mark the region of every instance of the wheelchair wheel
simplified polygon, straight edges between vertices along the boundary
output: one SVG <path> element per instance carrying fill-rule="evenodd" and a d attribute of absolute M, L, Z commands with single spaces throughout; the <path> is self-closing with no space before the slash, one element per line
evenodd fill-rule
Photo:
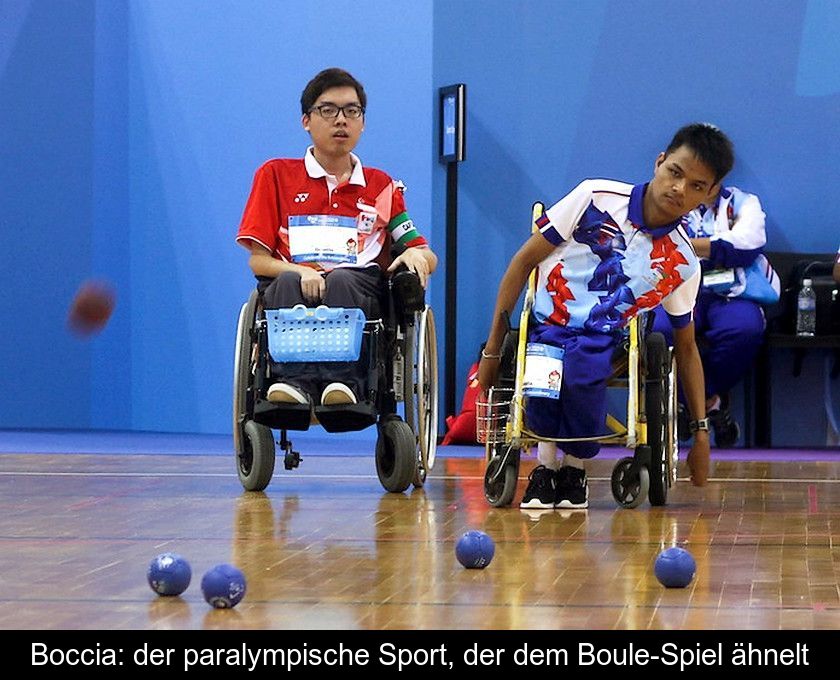
<path fill-rule="evenodd" d="M 661 506 L 666 504 L 669 487 L 672 483 L 671 472 L 674 468 L 673 459 L 677 452 L 676 431 L 676 397 L 674 369 L 674 361 L 662 333 L 652 333 L 646 337 L 646 368 L 645 406 L 647 421 L 648 443 L 651 449 L 650 464 L 650 480 L 649 499 L 652 506 Z"/>
<path fill-rule="evenodd" d="M 402 492 L 407 489 L 414 479 L 417 469 L 417 446 L 415 436 L 409 425 L 397 416 L 392 416 L 380 424 L 375 453 L 377 475 L 383 487 L 390 492 Z"/>
<path fill-rule="evenodd" d="M 253 422 L 251 410 L 253 401 L 249 402 L 249 395 L 254 383 L 253 362 L 255 355 L 252 333 L 259 311 L 259 295 L 253 290 L 248 300 L 241 308 L 238 322 L 234 362 L 233 411 L 233 434 L 238 476 L 243 487 L 249 491 L 261 491 L 270 483 L 275 464 L 275 446 L 272 431 L 266 426 Z"/>
<path fill-rule="evenodd" d="M 248 390 L 252 387 L 254 379 L 253 371 L 254 345 L 252 338 L 252 333 L 259 310 L 259 301 L 258 292 L 253 290 L 247 302 L 242 305 L 239 316 L 235 346 L 233 386 L 233 429 L 234 447 L 238 456 L 242 455 L 244 444 L 244 424 L 249 419 Z"/>
<path fill-rule="evenodd" d="M 423 311 L 415 315 L 415 323 L 406 326 L 404 360 L 403 397 L 405 408 L 405 420 L 416 436 L 418 456 L 418 470 L 414 480 L 414 486 L 422 486 L 428 473 L 433 467 L 435 461 L 438 431 L 437 356 L 437 346 L 434 316 L 431 308 L 427 306 Z"/>
<path fill-rule="evenodd" d="M 423 467 L 422 462 L 418 461 L 416 467 L 415 473 L 413 478 L 412 483 L 415 488 L 422 488 L 425 484 L 426 479 L 428 474 L 425 468 Z"/>
<path fill-rule="evenodd" d="M 238 472 L 240 481 L 245 489 L 249 491 L 263 491 L 271 481 L 275 465 L 275 444 L 272 432 L 268 427 L 248 419 L 245 423 L 243 430 L 244 435 L 243 442 L 244 452 L 238 456 Z"/>
<path fill-rule="evenodd" d="M 648 495 L 650 487 L 650 478 L 648 470 L 644 465 L 634 465 L 635 461 L 634 457 L 626 457 L 619 460 L 613 470 L 611 477 L 611 489 L 616 502 L 624 508 L 634 508 L 641 504 Z"/>
<path fill-rule="evenodd" d="M 518 479 L 520 456 L 520 451 L 507 444 L 494 445 L 494 449 L 486 468 L 484 479 L 484 488 L 485 498 L 492 507 L 504 507 L 510 505 L 515 495 Z"/>

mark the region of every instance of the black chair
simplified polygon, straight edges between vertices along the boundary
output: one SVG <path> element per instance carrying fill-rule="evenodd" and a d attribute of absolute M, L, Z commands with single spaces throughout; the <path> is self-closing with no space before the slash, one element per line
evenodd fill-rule
<path fill-rule="evenodd" d="M 780 277 L 782 288 L 779 302 L 765 308 L 768 332 L 756 362 L 755 379 L 755 442 L 758 447 L 772 447 L 772 392 L 771 355 L 778 349 L 793 350 L 792 376 L 797 377 L 801 374 L 803 361 L 806 355 L 813 350 L 830 349 L 834 351 L 834 362 L 830 378 L 835 379 L 840 373 L 840 285 L 833 281 L 832 274 L 835 255 L 823 253 L 813 254 L 781 252 L 767 252 L 766 255 Z M 796 335 L 797 298 L 804 278 L 810 278 L 817 295 L 817 309 L 816 332 L 814 336 L 802 337 Z"/>

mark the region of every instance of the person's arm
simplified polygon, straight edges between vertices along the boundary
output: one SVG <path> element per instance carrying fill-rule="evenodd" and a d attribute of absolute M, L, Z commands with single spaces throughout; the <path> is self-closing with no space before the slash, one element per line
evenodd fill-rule
<path fill-rule="evenodd" d="M 495 383 L 499 366 L 501 347 L 507 330 L 503 321 L 505 313 L 510 314 L 514 308 L 531 271 L 551 253 L 556 247 L 540 233 L 535 233 L 525 243 L 514 256 L 500 282 L 489 334 L 479 364 L 479 383 L 482 390 L 486 390 Z"/>
<path fill-rule="evenodd" d="M 402 251 L 389 265 L 386 273 L 391 274 L 399 267 L 403 265 L 417 274 L 423 287 L 426 287 L 429 275 L 437 268 L 437 258 L 433 251 L 429 248 L 426 240 L 415 227 L 407 212 L 404 197 L 405 188 L 402 182 L 391 181 L 390 187 L 391 197 L 389 212 L 384 218 L 388 221 L 387 230 L 396 247 Z"/>
<path fill-rule="evenodd" d="M 706 418 L 705 395 L 705 384 L 702 363 L 695 339 L 695 329 L 693 321 L 681 328 L 674 328 L 674 348 L 679 378 L 682 386 L 692 420 L 700 420 Z M 699 430 L 694 433 L 694 438 L 688 461 L 692 484 L 696 486 L 704 486 L 707 482 L 710 463 L 710 439 L 708 430 Z"/>
<path fill-rule="evenodd" d="M 840 251 L 838 251 L 837 257 L 833 269 L 833 277 L 835 281 L 840 283 Z"/>
<path fill-rule="evenodd" d="M 252 241 L 246 241 L 250 251 L 249 266 L 255 276 L 275 278 L 285 271 L 292 271 L 298 273 L 301 278 L 301 292 L 306 301 L 313 304 L 320 302 L 323 298 L 326 286 L 324 278 L 318 271 L 312 268 L 283 261 L 272 256 L 269 250 L 260 244 Z"/>
<path fill-rule="evenodd" d="M 766 244 L 765 214 L 757 196 L 745 193 L 733 188 L 734 195 L 731 199 L 736 210 L 734 221 L 729 231 L 719 232 L 709 239 L 692 239 L 698 256 L 708 258 L 714 267 L 747 267 L 753 262 Z M 725 219 L 725 215 L 720 215 L 718 219 Z M 722 205 L 721 210 L 725 209 Z"/>
<path fill-rule="evenodd" d="M 390 273 L 396 270 L 400 265 L 404 265 L 411 271 L 415 272 L 418 276 L 423 287 L 427 286 L 428 277 L 435 271 L 438 262 L 437 257 L 431 249 L 427 246 L 417 246 L 415 247 L 409 247 L 392 262 L 387 271 Z"/>
<path fill-rule="evenodd" d="M 690 238 L 690 240 L 698 257 L 709 259 L 711 252 L 711 239 L 708 237 Z"/>

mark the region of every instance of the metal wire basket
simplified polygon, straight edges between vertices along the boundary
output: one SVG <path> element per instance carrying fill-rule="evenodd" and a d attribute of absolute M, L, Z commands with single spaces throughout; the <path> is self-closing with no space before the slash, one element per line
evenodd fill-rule
<path fill-rule="evenodd" d="M 509 420 L 514 392 L 513 388 L 491 388 L 485 397 L 480 397 L 476 401 L 476 438 L 479 443 L 488 444 L 496 444 L 505 443 L 507 434 L 507 425 Z"/>

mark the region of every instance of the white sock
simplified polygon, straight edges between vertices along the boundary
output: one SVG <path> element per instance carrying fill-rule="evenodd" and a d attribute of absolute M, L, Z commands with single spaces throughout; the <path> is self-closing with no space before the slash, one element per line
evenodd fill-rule
<path fill-rule="evenodd" d="M 563 458 L 563 466 L 572 467 L 577 469 L 584 470 L 584 460 L 573 456 L 566 453 Z"/>
<path fill-rule="evenodd" d="M 539 463 L 552 470 L 557 470 L 559 466 L 557 459 L 557 445 L 553 442 L 546 442 L 540 441 L 538 444 L 538 455 L 537 455 Z"/>

